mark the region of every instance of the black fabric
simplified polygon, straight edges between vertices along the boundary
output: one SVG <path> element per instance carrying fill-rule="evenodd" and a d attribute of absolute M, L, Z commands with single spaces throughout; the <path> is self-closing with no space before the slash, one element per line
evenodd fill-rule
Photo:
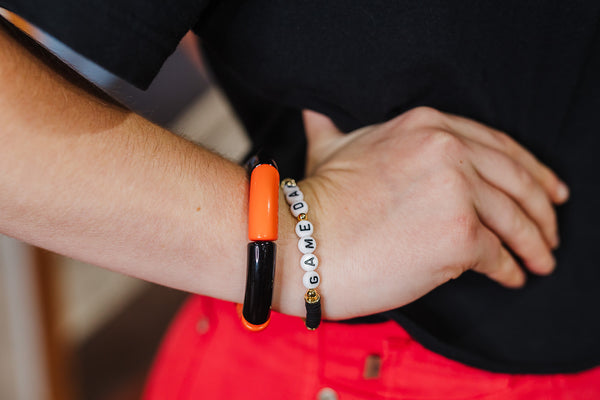
<path fill-rule="evenodd" d="M 143 9 L 144 26 L 159 29 L 167 43 L 174 44 L 183 33 L 183 27 L 194 23 L 215 76 L 226 92 L 258 147 L 276 157 L 282 176 L 302 176 L 305 143 L 299 110 L 309 108 L 327 114 L 345 131 L 390 119 L 415 106 L 424 105 L 469 117 L 506 131 L 559 173 L 569 183 L 572 193 L 571 201 L 558 209 L 562 243 L 556 254 L 558 266 L 554 275 L 542 278 L 531 276 L 524 290 L 506 290 L 477 273 L 467 273 L 406 307 L 373 317 L 373 323 L 384 317 L 396 320 L 427 348 L 469 365 L 500 372 L 527 373 L 572 372 L 600 365 L 600 322 L 596 315 L 600 305 L 600 252 L 597 229 L 600 224 L 598 167 L 600 142 L 600 41 L 599 36 L 600 1 L 496 1 L 466 0 L 341 1 L 227 0 L 214 1 L 199 14 L 202 2 L 172 1 L 168 6 L 178 10 L 190 7 L 184 23 L 167 29 L 161 2 L 128 0 L 104 2 L 98 0 L 79 7 L 81 15 L 112 15 L 94 35 L 72 21 L 81 17 L 74 12 L 53 11 L 61 1 L 41 9 L 51 17 L 19 4 L 33 22 L 42 21 L 45 29 L 100 63 L 126 56 L 147 35 L 129 29 L 130 39 L 112 53 L 106 43 L 113 41 L 114 14 L 123 9 L 132 19 L 132 25 L 141 24 L 132 9 Z M 162 55 L 172 50 L 166 45 L 110 68 L 134 83 L 147 83 Z M 73 24 L 70 29 L 60 28 L 65 23 Z M 9 1 L 16 8 L 19 0 Z"/>
<path fill-rule="evenodd" d="M 203 0 L 152 1 L 140 0 L 62 0 L 58 1 L 42 0 L 0 0 L 0 6 L 19 15 L 69 46 L 74 50 L 141 89 L 146 89 L 166 59 L 175 49 L 178 43 L 197 21 L 199 16 L 205 5 Z"/>
<path fill-rule="evenodd" d="M 600 188 L 596 172 L 600 137 L 597 131 L 600 121 L 600 48 L 598 28 L 600 6 L 599 2 L 521 1 L 347 1 L 227 1 L 214 2 L 197 29 L 215 74 L 259 146 L 280 160 L 296 159 L 293 165 L 279 164 L 283 176 L 301 176 L 303 164 L 298 162 L 305 148 L 299 111 L 306 107 L 328 114 L 345 131 L 384 121 L 418 105 L 425 105 L 474 119 L 506 131 L 559 173 L 571 185 L 572 199 L 558 210 L 562 244 L 556 255 L 559 267 L 551 277 L 530 277 L 526 288 L 518 291 L 504 289 L 481 275 L 469 272 L 404 308 L 385 313 L 404 327 L 427 348 L 470 365 L 498 372 L 543 373 L 577 371 L 600 364 L 600 323 L 595 316 L 600 303 L 599 287 L 600 277 L 596 227 L 600 225 L 600 213 L 596 206 Z"/>

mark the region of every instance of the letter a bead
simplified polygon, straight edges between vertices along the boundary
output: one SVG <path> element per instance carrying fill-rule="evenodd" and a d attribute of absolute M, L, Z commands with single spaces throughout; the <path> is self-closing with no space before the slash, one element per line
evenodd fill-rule
<path fill-rule="evenodd" d="M 300 264 L 302 269 L 307 272 L 315 270 L 318 267 L 319 261 L 316 255 L 312 254 L 305 254 L 301 257 Z"/>
<path fill-rule="evenodd" d="M 284 195 L 288 204 L 292 204 L 296 202 L 303 201 L 303 192 L 298 189 L 295 190 L 290 192 Z"/>

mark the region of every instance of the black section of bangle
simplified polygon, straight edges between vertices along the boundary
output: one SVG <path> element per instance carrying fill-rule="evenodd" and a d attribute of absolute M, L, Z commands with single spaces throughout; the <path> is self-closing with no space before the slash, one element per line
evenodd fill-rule
<path fill-rule="evenodd" d="M 242 314 L 245 320 L 252 325 L 261 325 L 269 321 L 272 298 L 276 256 L 276 246 L 274 242 L 268 241 L 256 241 L 248 243 L 248 265 L 245 295 Z"/>
<path fill-rule="evenodd" d="M 278 169 L 276 162 L 265 154 L 259 152 L 248 159 L 245 164 L 246 169 L 249 177 L 251 176 L 253 170 L 258 166 L 263 164 L 267 164 L 271 165 L 277 169 Z"/>

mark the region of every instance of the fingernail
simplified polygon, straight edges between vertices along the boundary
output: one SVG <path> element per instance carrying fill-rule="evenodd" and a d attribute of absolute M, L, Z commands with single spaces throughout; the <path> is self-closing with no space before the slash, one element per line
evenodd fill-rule
<path fill-rule="evenodd" d="M 565 183 L 561 182 L 559 182 L 559 184 L 557 188 L 557 194 L 559 201 L 563 202 L 567 200 L 569 196 L 569 192 L 570 192 L 568 187 Z"/>

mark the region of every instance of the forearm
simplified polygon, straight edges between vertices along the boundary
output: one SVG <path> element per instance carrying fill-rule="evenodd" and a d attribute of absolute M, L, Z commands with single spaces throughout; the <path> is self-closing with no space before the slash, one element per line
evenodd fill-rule
<path fill-rule="evenodd" d="M 0 29 L 0 171 L 0 230 L 6 234 L 54 251 L 101 266 L 177 288 L 233 301 L 241 301 L 244 293 L 245 266 L 247 179 L 242 168 L 178 137 L 132 113 L 103 101 L 67 81 L 36 59 Z M 276 306 L 280 307 L 281 299 L 276 295 Z"/>

